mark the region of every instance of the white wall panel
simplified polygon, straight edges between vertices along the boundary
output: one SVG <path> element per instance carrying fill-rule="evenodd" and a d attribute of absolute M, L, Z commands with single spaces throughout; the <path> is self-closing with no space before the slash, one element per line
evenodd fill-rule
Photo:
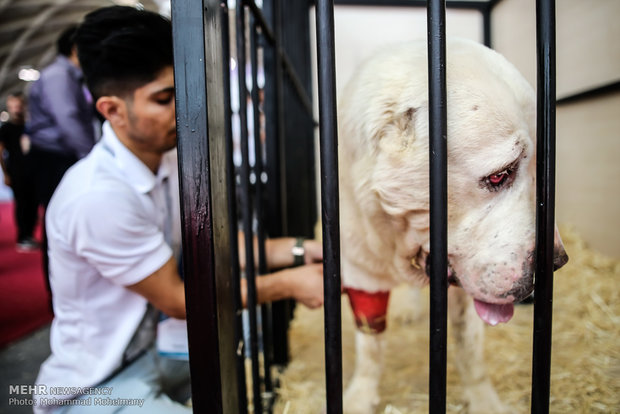
<path fill-rule="evenodd" d="M 557 110 L 557 128 L 556 215 L 558 222 L 572 224 L 590 245 L 604 253 L 620 259 L 620 92 L 606 97 L 563 105 Z"/>
<path fill-rule="evenodd" d="M 620 48 L 618 44 L 620 37 L 620 0 L 556 0 L 557 96 L 562 98 L 620 80 Z M 535 0 L 503 0 L 493 9 L 492 22 L 492 46 L 515 64 L 532 85 L 536 85 L 536 49 Z"/>
<path fill-rule="evenodd" d="M 388 45 L 426 37 L 426 9 L 419 7 L 402 7 L 342 6 L 335 6 L 335 42 L 337 87 L 340 92 L 358 65 L 378 50 Z M 482 14 L 474 10 L 448 10 L 446 18 L 446 27 L 447 35 L 465 37 L 482 42 Z M 315 27 L 315 14 L 312 8 L 311 13 L 311 28 Z M 312 42 L 313 46 L 312 51 L 316 54 L 316 37 L 313 32 Z M 316 72 L 316 56 L 313 54 L 313 63 Z"/>
<path fill-rule="evenodd" d="M 558 222 L 573 225 L 591 246 L 607 254 L 620 258 L 620 171 L 620 96 L 616 94 L 582 100 L 575 103 L 559 105 L 557 109 L 557 184 L 556 215 Z M 620 80 L 620 24 L 620 0 L 556 0 L 557 86 L 558 99 Z M 502 0 L 493 11 L 492 22 L 492 41 L 494 47 L 516 65 L 532 85 L 536 86 L 536 47 L 535 0 Z"/>
<path fill-rule="evenodd" d="M 561 98 L 615 82 L 620 80 L 620 0 L 558 0 L 557 5 L 556 17 L 557 23 L 557 97 Z"/>

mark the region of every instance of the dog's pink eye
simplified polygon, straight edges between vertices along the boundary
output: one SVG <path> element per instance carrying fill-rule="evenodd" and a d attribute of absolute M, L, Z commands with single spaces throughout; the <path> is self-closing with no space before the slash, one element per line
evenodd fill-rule
<path fill-rule="evenodd" d="M 510 186 L 516 177 L 516 173 L 518 169 L 518 160 L 511 165 L 506 167 L 499 172 L 483 177 L 480 181 L 480 188 L 484 188 L 489 191 L 494 192 L 499 191 Z"/>
<path fill-rule="evenodd" d="M 509 176 L 509 172 L 507 171 L 503 171 L 503 172 L 496 174 L 491 175 L 488 177 L 491 184 L 495 185 L 499 185 L 505 181 L 508 177 Z"/>

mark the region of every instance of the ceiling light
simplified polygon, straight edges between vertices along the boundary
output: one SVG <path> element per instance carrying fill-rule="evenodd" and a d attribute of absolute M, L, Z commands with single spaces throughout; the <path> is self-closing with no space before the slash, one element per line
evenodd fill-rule
<path fill-rule="evenodd" d="M 29 82 L 38 80 L 40 77 L 40 73 L 38 70 L 31 68 L 22 68 L 18 73 L 18 78 L 23 81 Z"/>

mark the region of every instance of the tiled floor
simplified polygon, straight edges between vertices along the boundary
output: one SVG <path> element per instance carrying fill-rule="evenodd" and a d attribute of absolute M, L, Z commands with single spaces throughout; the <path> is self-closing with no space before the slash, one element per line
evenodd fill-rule
<path fill-rule="evenodd" d="M 9 405 L 9 398 L 30 399 L 30 395 L 9 395 L 10 385 L 31 385 L 35 381 L 40 365 L 50 355 L 49 336 L 49 325 L 15 342 L 0 350 L 0 413 L 15 414 L 32 413 L 32 406 Z M 2 173 L 0 170 L 0 200 L 9 200 L 13 197 L 10 188 L 4 186 Z"/>
<path fill-rule="evenodd" d="M 50 355 L 49 336 L 49 325 L 22 339 L 7 346 L 6 348 L 0 349 L 0 413 L 15 414 L 32 413 L 32 407 L 24 405 L 18 405 L 14 403 L 9 405 L 11 397 L 23 401 L 31 401 L 31 396 L 24 394 L 9 394 L 10 390 L 10 386 L 21 385 L 32 385 L 36 379 L 41 363 Z"/>

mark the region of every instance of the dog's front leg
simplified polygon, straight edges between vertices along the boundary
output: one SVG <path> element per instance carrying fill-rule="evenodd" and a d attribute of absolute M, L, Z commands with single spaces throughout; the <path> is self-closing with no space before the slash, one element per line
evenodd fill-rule
<path fill-rule="evenodd" d="M 356 335 L 356 362 L 353 376 L 344 396 L 344 411 L 348 414 L 373 414 L 380 401 L 378 387 L 383 365 L 383 333 L 386 328 L 387 309 L 390 291 L 369 292 L 351 288 L 344 288 L 349 298 L 357 328 Z"/>
<path fill-rule="evenodd" d="M 348 414 L 370 414 L 374 413 L 380 400 L 378 389 L 379 382 L 383 367 L 383 333 L 368 333 L 356 330 L 356 358 L 354 374 L 348 387 L 344 395 L 344 412 Z"/>
<path fill-rule="evenodd" d="M 471 297 L 466 294 L 463 289 L 450 287 L 449 292 L 449 315 L 452 327 L 452 331 L 455 341 L 455 363 L 463 384 L 465 397 L 468 403 L 469 412 L 473 414 L 510 413 L 515 412 L 501 402 L 487 374 L 484 358 L 484 327 L 483 322 L 476 314 Z"/>

